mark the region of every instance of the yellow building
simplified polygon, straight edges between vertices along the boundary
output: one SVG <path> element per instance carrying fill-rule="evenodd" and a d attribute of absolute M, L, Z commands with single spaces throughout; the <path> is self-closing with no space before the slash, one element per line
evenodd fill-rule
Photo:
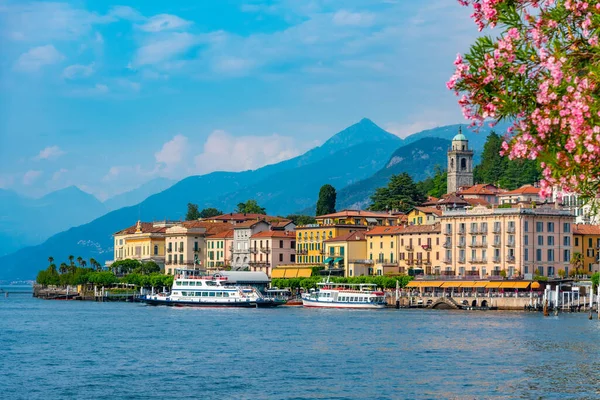
<path fill-rule="evenodd" d="M 581 266 L 584 270 L 584 272 L 590 274 L 596 272 L 600 272 L 600 226 L 594 225 L 575 224 L 573 230 L 573 238 L 574 242 L 573 251 L 582 255 Z M 571 268 L 575 267 L 572 264 Z"/>
<path fill-rule="evenodd" d="M 233 246 L 233 241 L 234 229 L 228 229 L 228 230 L 206 237 L 206 244 L 207 248 L 206 255 L 206 259 L 204 263 L 205 268 L 210 271 L 217 271 L 231 265 L 231 261 Z"/>
<path fill-rule="evenodd" d="M 324 259 L 326 258 L 325 253 L 325 248 L 324 241 L 330 239 L 358 231 L 366 231 L 368 227 L 365 225 L 348 225 L 334 224 L 330 225 L 310 224 L 296 227 L 296 264 L 322 265 Z"/>
<path fill-rule="evenodd" d="M 330 270 L 332 273 L 336 272 L 343 273 L 344 276 L 348 276 L 373 275 L 373 269 L 361 262 L 366 259 L 367 247 L 367 242 L 365 236 L 365 231 L 360 230 L 348 233 L 340 236 L 325 240 L 324 244 L 325 248 L 323 263 L 326 269 Z"/>
<path fill-rule="evenodd" d="M 429 225 L 438 222 L 442 214 L 442 211 L 436 208 L 432 207 L 414 207 L 407 215 L 407 223 L 410 225 Z"/>
<path fill-rule="evenodd" d="M 138 221 L 136 225 L 129 227 L 114 234 L 114 259 L 111 261 L 107 261 L 107 265 L 113 264 L 112 262 L 125 259 L 133 259 L 141 261 L 155 261 L 164 271 L 165 259 L 165 241 L 166 229 L 174 225 L 174 223 L 166 222 L 156 222 L 150 223 Z"/>
<path fill-rule="evenodd" d="M 315 218 L 318 225 L 353 225 L 372 226 L 376 225 L 381 226 L 397 225 L 397 221 L 400 216 L 398 213 L 378 212 L 359 210 L 343 210 L 338 212 L 319 216 Z"/>

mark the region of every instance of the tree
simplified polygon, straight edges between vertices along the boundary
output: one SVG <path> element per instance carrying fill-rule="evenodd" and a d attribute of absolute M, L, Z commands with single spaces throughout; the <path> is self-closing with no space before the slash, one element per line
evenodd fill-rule
<path fill-rule="evenodd" d="M 68 258 L 69 261 L 71 266 L 75 265 L 74 264 L 74 257 L 73 255 L 69 255 Z"/>
<path fill-rule="evenodd" d="M 119 260 L 112 263 L 110 267 L 114 274 L 127 274 L 132 272 L 141 266 L 141 262 L 137 260 L 129 259 L 125 259 L 123 260 Z"/>
<path fill-rule="evenodd" d="M 513 190 L 527 184 L 532 184 L 542 179 L 541 170 L 538 164 L 537 160 L 517 159 L 507 161 L 505 170 L 498 181 L 498 185 L 502 188 L 510 190 Z"/>
<path fill-rule="evenodd" d="M 500 154 L 502 150 L 502 138 L 493 131 L 487 137 L 481 157 L 481 161 L 479 165 L 475 166 L 474 171 L 474 181 L 477 183 L 487 183 L 497 185 L 500 179 L 503 175 L 506 169 L 507 159 Z"/>
<path fill-rule="evenodd" d="M 48 262 L 49 264 L 53 264 L 54 260 L 55 259 L 51 256 L 48 257 Z"/>
<path fill-rule="evenodd" d="M 402 173 L 397 175 L 393 175 L 386 187 L 376 189 L 375 193 L 371 197 L 372 203 L 369 210 L 381 211 L 397 209 L 403 212 L 408 212 L 414 207 L 422 203 L 426 200 L 426 196 L 419 190 L 408 173 Z"/>
<path fill-rule="evenodd" d="M 335 213 L 336 201 L 336 197 L 337 197 L 335 188 L 331 184 L 326 184 L 321 187 L 319 192 L 319 196 L 316 207 L 316 214 L 317 216 Z"/>
<path fill-rule="evenodd" d="M 78 256 L 77 258 L 77 262 L 80 266 L 84 266 L 82 264 L 83 258 L 80 256 Z"/>
<path fill-rule="evenodd" d="M 206 208 L 201 211 L 200 212 L 200 218 L 209 218 L 221 215 L 224 213 L 222 211 L 215 208 Z"/>
<path fill-rule="evenodd" d="M 597 273 L 592 274 L 591 279 L 592 285 L 593 283 L 593 288 L 595 289 L 598 287 L 600 279 L 600 273 L 596 272 Z"/>
<path fill-rule="evenodd" d="M 420 192 L 437 198 L 441 198 L 445 194 L 447 193 L 447 172 L 438 165 L 434 167 L 434 177 L 429 177 L 424 180 L 417 183 L 417 186 Z"/>
<path fill-rule="evenodd" d="M 87 262 L 86 261 L 82 259 L 80 263 L 81 267 L 84 268 L 87 266 Z"/>
<path fill-rule="evenodd" d="M 493 123 L 502 120 L 512 121 L 501 150 L 512 159 L 538 159 L 542 169 L 541 196 L 549 197 L 555 184 L 567 191 L 580 193 L 587 201 L 600 195 L 600 53 L 598 49 L 600 29 L 600 0 L 561 0 L 549 1 L 527 0 L 458 0 L 462 5 L 474 7 L 472 16 L 480 30 L 498 25 L 500 29 L 494 32 L 494 38 L 487 36 L 478 38 L 464 57 L 458 55 L 455 61 L 456 71 L 446 85 L 460 97 L 459 103 L 466 117 L 479 126 L 491 119 Z"/>
<path fill-rule="evenodd" d="M 286 219 L 291 220 L 294 224 L 299 226 L 301 225 L 305 225 L 312 224 L 316 223 L 316 219 L 314 217 L 305 215 L 295 214 L 291 214 L 286 217 Z"/>
<path fill-rule="evenodd" d="M 200 218 L 200 213 L 198 210 L 198 204 L 188 203 L 187 206 L 187 211 L 185 219 L 187 221 L 191 221 L 196 220 Z"/>
<path fill-rule="evenodd" d="M 68 267 L 66 263 L 64 263 L 64 262 L 60 264 L 59 270 L 60 274 L 64 274 L 68 271 Z"/>
<path fill-rule="evenodd" d="M 566 271 L 563 269 L 559 269 L 558 272 L 558 276 L 563 279 L 566 277 Z"/>
<path fill-rule="evenodd" d="M 244 203 L 243 202 L 238 204 L 237 206 L 236 213 L 253 214 L 261 214 L 266 215 L 266 211 L 265 208 L 259 206 L 256 200 L 249 200 Z"/>

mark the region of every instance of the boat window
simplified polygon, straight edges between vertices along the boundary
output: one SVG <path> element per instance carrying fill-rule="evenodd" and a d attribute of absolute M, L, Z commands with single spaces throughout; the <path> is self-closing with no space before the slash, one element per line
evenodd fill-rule
<path fill-rule="evenodd" d="M 207 297 L 208 296 L 208 292 L 204 291 L 203 290 L 202 295 L 203 297 Z"/>
<path fill-rule="evenodd" d="M 216 295 L 216 297 L 222 297 L 223 293 L 221 292 L 217 292 Z"/>
<path fill-rule="evenodd" d="M 206 285 L 209 286 L 216 286 L 216 282 L 212 281 L 206 281 Z"/>
<path fill-rule="evenodd" d="M 200 296 L 203 294 L 200 292 L 195 292 L 195 296 L 201 297 Z"/>
<path fill-rule="evenodd" d="M 202 286 L 202 282 L 201 281 L 197 281 L 196 284 L 196 286 Z"/>
<path fill-rule="evenodd" d="M 224 292 L 223 295 L 223 297 L 229 297 L 229 293 L 228 292 Z"/>
<path fill-rule="evenodd" d="M 210 292 L 209 295 L 211 297 L 215 297 L 215 292 Z"/>
<path fill-rule="evenodd" d="M 181 281 L 176 281 L 176 285 L 181 286 Z"/>
<path fill-rule="evenodd" d="M 187 296 L 187 292 L 182 292 L 182 296 Z"/>

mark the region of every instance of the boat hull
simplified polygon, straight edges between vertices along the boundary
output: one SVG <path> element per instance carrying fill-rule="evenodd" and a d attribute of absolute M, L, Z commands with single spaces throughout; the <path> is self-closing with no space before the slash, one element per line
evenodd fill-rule
<path fill-rule="evenodd" d="M 227 307 L 240 308 L 256 308 L 258 303 L 250 301 L 228 302 L 199 302 L 178 300 L 145 298 L 140 298 L 139 301 L 149 305 L 156 306 L 186 307 L 211 308 L 223 308 Z"/>
<path fill-rule="evenodd" d="M 357 309 L 381 309 L 386 308 L 386 304 L 368 303 L 355 303 L 343 302 L 327 301 L 329 302 L 321 301 L 317 301 L 306 299 L 302 299 L 302 306 L 310 308 L 334 308 Z"/>

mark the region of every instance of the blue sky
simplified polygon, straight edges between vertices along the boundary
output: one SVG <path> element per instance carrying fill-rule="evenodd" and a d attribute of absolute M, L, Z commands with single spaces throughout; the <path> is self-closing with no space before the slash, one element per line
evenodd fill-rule
<path fill-rule="evenodd" d="M 74 184 L 102 199 L 133 188 L 155 177 L 176 178 L 218 170 L 248 170 L 295 156 L 366 116 L 400 137 L 427 128 L 463 121 L 454 96 L 445 87 L 457 52 L 464 52 L 478 33 L 466 10 L 453 0 L 241 1 L 139 1 L 0 2 L 0 187 L 35 197 Z"/>

